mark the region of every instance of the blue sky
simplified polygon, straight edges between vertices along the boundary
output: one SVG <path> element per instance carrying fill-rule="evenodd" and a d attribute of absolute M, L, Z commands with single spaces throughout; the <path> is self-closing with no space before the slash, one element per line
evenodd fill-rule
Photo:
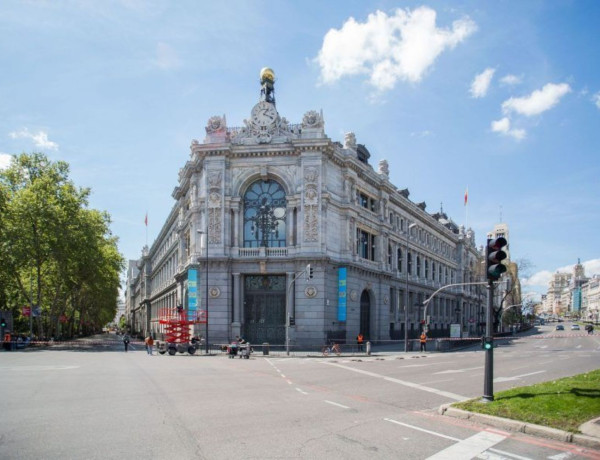
<path fill-rule="evenodd" d="M 69 161 L 74 182 L 92 188 L 91 206 L 110 212 L 121 251 L 128 259 L 137 259 L 146 240 L 144 217 L 148 211 L 148 241 L 151 245 L 172 207 L 178 171 L 188 158 L 191 139 L 203 139 L 208 117 L 225 114 L 229 126 L 241 126 L 259 97 L 258 71 L 266 65 L 275 69 L 277 110 L 292 123 L 299 123 L 307 110 L 323 110 L 328 136 L 341 143 L 349 130 L 370 150 L 374 169 L 382 158 L 390 163 L 390 181 L 400 188 L 409 188 L 413 202 L 426 202 L 429 213 L 443 209 L 455 222 L 473 227 L 479 245 L 500 218 L 510 226 L 511 257 L 531 262 L 524 288 L 544 292 L 551 272 L 570 268 L 580 257 L 588 275 L 600 272 L 600 246 L 595 237 L 599 224 L 600 69 L 599 35 L 600 2 L 594 1 L 394 1 L 231 1 L 83 0 L 47 1 L 3 0 L 0 11 L 0 167 L 13 154 L 43 150 L 51 159 Z M 463 198 L 469 187 L 468 221 Z"/>

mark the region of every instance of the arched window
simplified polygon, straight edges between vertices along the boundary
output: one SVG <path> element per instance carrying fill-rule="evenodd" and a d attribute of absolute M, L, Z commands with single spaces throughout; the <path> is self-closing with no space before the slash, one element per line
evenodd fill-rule
<path fill-rule="evenodd" d="M 286 247 L 286 198 L 284 190 L 278 182 L 271 180 L 260 180 L 253 183 L 248 189 L 244 195 L 244 247 Z"/>

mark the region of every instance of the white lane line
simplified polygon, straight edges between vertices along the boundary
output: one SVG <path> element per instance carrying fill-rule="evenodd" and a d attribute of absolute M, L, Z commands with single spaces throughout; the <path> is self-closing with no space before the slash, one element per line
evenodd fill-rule
<path fill-rule="evenodd" d="M 434 375 L 441 374 L 461 373 L 468 371 L 482 369 L 485 367 L 483 366 L 479 366 L 477 367 L 461 369 L 454 369 L 443 371 L 433 373 Z"/>
<path fill-rule="evenodd" d="M 326 400 L 323 401 L 325 402 L 332 405 L 342 408 L 346 409 L 350 409 L 350 407 L 337 403 L 332 401 Z"/>
<path fill-rule="evenodd" d="M 63 370 L 77 369 L 81 366 L 69 365 L 33 365 L 31 366 L 16 366 L 12 367 L 6 366 L 0 367 L 0 370 L 17 371 L 40 371 Z"/>
<path fill-rule="evenodd" d="M 381 378 L 381 379 L 409 387 L 432 393 L 451 399 L 458 401 L 464 401 L 470 399 L 468 397 L 425 386 L 415 383 L 401 380 L 389 377 L 379 374 L 350 367 L 335 363 L 328 363 L 324 362 L 323 364 L 329 365 L 337 367 L 377 378 Z"/>
<path fill-rule="evenodd" d="M 555 460 L 564 460 L 569 458 L 572 457 L 573 454 L 570 452 L 565 452 L 563 453 L 548 457 L 548 459 Z"/>
<path fill-rule="evenodd" d="M 294 383 L 290 380 L 288 379 L 287 379 L 286 378 L 287 383 L 291 385 Z"/>
<path fill-rule="evenodd" d="M 520 375 L 511 377 L 499 377 L 493 380 L 495 382 L 503 382 L 517 380 L 522 379 L 520 378 L 547 372 L 544 370 L 540 371 L 538 371 L 530 373 Z"/>
<path fill-rule="evenodd" d="M 308 393 L 304 391 L 299 388 L 296 388 L 297 391 L 304 395 L 308 395 Z"/>
<path fill-rule="evenodd" d="M 427 458 L 427 460 L 469 459 L 475 457 L 490 448 L 504 440 L 506 436 L 487 431 L 482 431 L 443 450 Z"/>
<path fill-rule="evenodd" d="M 429 430 L 412 425 L 397 421 L 392 419 L 386 418 L 382 420 L 386 421 L 399 425 L 403 426 L 419 431 L 429 434 L 430 434 L 450 440 L 455 441 L 460 443 L 461 439 L 445 435 L 441 433 Z"/>
<path fill-rule="evenodd" d="M 582 345 L 578 345 L 577 347 L 576 345 L 576 349 L 578 349 L 582 348 Z"/>
<path fill-rule="evenodd" d="M 419 383 L 422 385 L 426 385 L 430 384 L 446 382 L 452 381 L 456 380 L 454 378 L 450 378 L 450 379 L 437 380 L 433 381 L 423 382 Z"/>

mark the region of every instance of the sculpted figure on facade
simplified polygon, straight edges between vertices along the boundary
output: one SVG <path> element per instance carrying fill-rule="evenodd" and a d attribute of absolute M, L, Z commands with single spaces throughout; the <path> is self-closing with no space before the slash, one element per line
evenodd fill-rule
<path fill-rule="evenodd" d="M 387 178 L 389 177 L 389 166 L 387 160 L 384 159 L 379 161 L 379 174 L 380 174 Z"/>

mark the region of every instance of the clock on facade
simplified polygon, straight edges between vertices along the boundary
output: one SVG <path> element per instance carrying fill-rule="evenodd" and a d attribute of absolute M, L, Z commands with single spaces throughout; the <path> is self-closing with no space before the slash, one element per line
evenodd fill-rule
<path fill-rule="evenodd" d="M 251 114 L 251 119 L 254 124 L 262 127 L 267 126 L 274 124 L 277 118 L 277 112 L 274 105 L 268 102 L 262 101 L 257 104 L 253 107 Z"/>

